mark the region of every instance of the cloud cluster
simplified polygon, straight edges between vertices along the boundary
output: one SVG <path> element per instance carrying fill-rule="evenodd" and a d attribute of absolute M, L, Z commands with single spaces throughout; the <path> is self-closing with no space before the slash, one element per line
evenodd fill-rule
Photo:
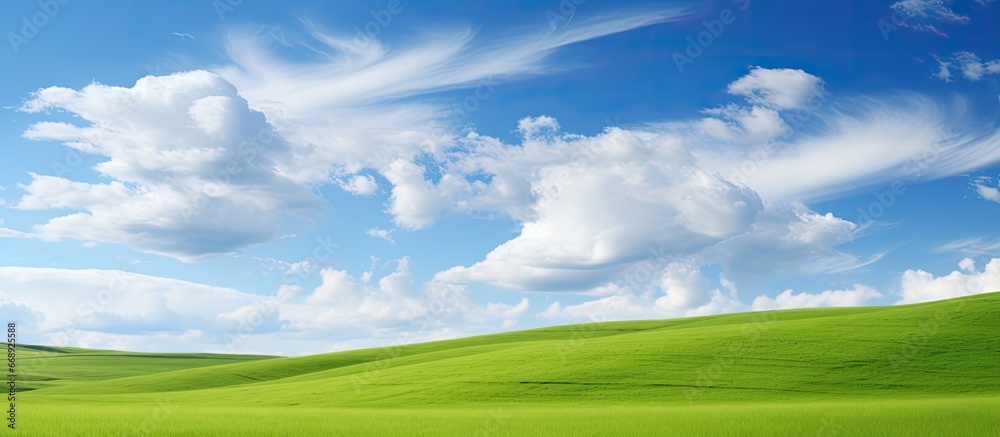
<path fill-rule="evenodd" d="M 562 132 L 554 117 L 528 117 L 517 124 L 523 141 L 515 145 L 473 133 L 459 139 L 435 170 L 440 177 L 432 182 L 420 164 L 397 162 L 397 169 L 407 168 L 407 178 L 389 177 L 394 184 L 391 210 L 399 222 L 414 227 L 428 226 L 441 214 L 472 211 L 499 211 L 522 222 L 521 234 L 491 251 L 481 262 L 440 272 L 435 280 L 461 283 L 484 282 L 516 289 L 540 291 L 581 291 L 602 287 L 640 268 L 653 257 L 666 260 L 646 276 L 655 283 L 668 273 L 661 268 L 677 261 L 693 265 L 722 264 L 727 274 L 739 280 L 758 275 L 807 275 L 851 270 L 877 261 L 882 254 L 859 256 L 836 249 L 862 232 L 858 223 L 827 213 L 814 212 L 800 201 L 849 193 L 860 187 L 896 179 L 907 182 L 945 176 L 997 162 L 1000 137 L 994 128 L 958 135 L 952 131 L 956 117 L 931 100 L 915 95 L 890 96 L 883 100 L 844 100 L 835 111 L 812 110 L 809 100 L 826 96 L 821 80 L 800 70 L 755 68 L 726 89 L 745 100 L 708 112 L 706 118 L 648 125 L 642 128 L 610 128 L 594 137 Z M 812 118 L 800 131 L 789 128 L 794 121 L 800 122 L 803 107 Z M 701 290 L 699 301 L 709 301 L 712 290 Z M 659 248 L 651 258 L 650 248 Z"/>
<path fill-rule="evenodd" d="M 753 310 L 773 310 L 797 308 L 832 307 L 858 306 L 866 304 L 870 300 L 881 298 L 883 295 L 872 288 L 858 283 L 853 289 L 843 290 L 828 290 L 817 294 L 801 293 L 796 293 L 792 290 L 787 290 L 773 297 L 761 296 L 756 297 L 752 304 Z"/>
<path fill-rule="evenodd" d="M 399 229 L 410 230 L 432 227 L 441 217 L 457 214 L 504 214 L 522 223 L 521 235 L 494 250 L 481 263 L 442 272 L 440 280 L 489 282 L 519 288 L 578 288 L 598 285 L 642 258 L 649 246 L 664 245 L 680 258 L 712 249 L 718 259 L 739 248 L 734 240 L 760 245 L 753 236 L 783 235 L 783 228 L 836 224 L 840 236 L 810 242 L 791 236 L 774 241 L 780 246 L 802 246 L 804 252 L 841 256 L 832 250 L 851 226 L 844 220 L 812 212 L 797 202 L 841 194 L 867 185 L 906 176 L 933 178 L 981 167 L 1000 158 L 997 132 L 984 127 L 959 136 L 952 129 L 962 117 L 961 108 L 947 108 L 917 95 L 840 102 L 840 107 L 824 109 L 828 95 L 821 79 L 802 70 L 753 68 L 725 89 L 741 101 L 705 111 L 704 118 L 658 122 L 639 128 L 612 128 L 591 137 L 562 132 L 554 116 L 525 117 L 517 126 L 524 140 L 516 145 L 455 127 L 448 109 L 427 96 L 444 90 L 471 89 L 471 98 L 507 80 L 558 71 L 544 60 L 562 46 L 685 16 L 683 10 L 659 10 L 579 21 L 555 34 L 482 44 L 467 30 L 447 38 L 429 36 L 392 51 L 374 41 L 360 52 L 334 34 L 310 26 L 311 37 L 325 57 L 292 60 L 275 53 L 260 34 L 233 32 L 228 48 L 233 64 L 217 68 L 222 77 L 200 71 L 140 79 L 132 89 L 93 84 L 79 91 L 55 87 L 40 91 L 22 107 L 27 112 L 62 110 L 78 116 L 90 125 L 49 122 L 34 124 L 25 137 L 61 141 L 81 152 L 108 159 L 93 168 L 109 182 L 96 183 L 34 173 L 17 206 L 26 209 L 74 211 L 35 227 L 39 237 L 123 243 L 139 250 L 189 260 L 236 251 L 273 238 L 283 216 L 313 214 L 326 205 L 309 190 L 315 184 L 335 184 L 355 195 L 373 195 L 388 181 L 389 211 Z M 942 158 L 920 164 L 915 172 L 909 166 L 929 154 Z"/>
<path fill-rule="evenodd" d="M 28 342 L 137 350 L 189 350 L 193 349 L 228 352 L 305 353 L 326 350 L 332 341 L 353 341 L 365 346 L 397 341 L 399 333 L 419 339 L 512 327 L 529 310 L 529 301 L 523 298 L 515 305 L 496 302 L 483 305 L 475 302 L 464 287 L 437 283 L 414 286 L 409 269 L 409 259 L 398 259 L 395 271 L 379 279 L 376 285 L 368 284 L 374 274 L 370 270 L 359 279 L 343 271 L 328 269 L 321 271 L 322 284 L 303 294 L 299 286 L 283 285 L 271 296 L 256 295 L 229 288 L 119 271 L 15 267 L 0 267 L 0 311 L 26 328 L 23 339 Z"/>
<path fill-rule="evenodd" d="M 526 289 L 585 289 L 597 285 L 610 274 L 638 260 L 651 246 L 665 246 L 675 255 L 694 253 L 747 229 L 764 207 L 760 198 L 749 189 L 737 186 L 696 166 L 694 157 L 677 138 L 661 134 L 612 128 L 594 137 L 562 136 L 534 137 L 525 132 L 526 140 L 519 148 L 500 145 L 493 139 L 474 137 L 468 143 L 468 149 L 473 151 L 462 164 L 465 170 L 493 175 L 489 183 L 464 182 L 470 205 L 500 209 L 524 222 L 520 235 L 494 249 L 482 262 L 470 267 L 458 267 L 438 274 L 437 280 L 459 282 L 486 282 Z"/>
<path fill-rule="evenodd" d="M 899 303 L 913 303 L 930 301 L 983 293 L 1000 291 L 1000 258 L 993 258 L 987 263 L 982 271 L 977 270 L 974 260 L 970 258 L 965 258 L 959 264 L 960 269 L 943 276 L 936 276 L 923 270 L 908 270 L 902 274 L 900 290 L 902 299 Z"/>

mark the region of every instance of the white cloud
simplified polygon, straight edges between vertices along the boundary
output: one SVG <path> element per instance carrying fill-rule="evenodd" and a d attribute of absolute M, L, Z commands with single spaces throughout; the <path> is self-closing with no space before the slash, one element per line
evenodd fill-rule
<path fill-rule="evenodd" d="M 356 195 L 369 196 L 375 194 L 378 189 L 378 185 L 374 177 L 370 175 L 353 175 L 347 181 L 340 184 L 341 188 Z"/>
<path fill-rule="evenodd" d="M 708 137 L 731 143 L 759 144 L 788 133 L 790 129 L 781 117 L 776 109 L 758 106 L 746 107 L 732 104 L 721 108 L 717 108 L 704 111 L 707 115 L 713 116 L 697 121 L 694 126 L 698 132 Z"/>
<path fill-rule="evenodd" d="M 98 270 L 71 270 L 48 268 L 0 267 L 0 295 L 19 301 L 44 314 L 44 321 L 38 329 L 45 331 L 56 331 L 68 329 L 103 330 L 110 332 L 169 332 L 180 329 L 207 329 L 220 313 L 230 311 L 245 305 L 260 303 L 265 297 L 240 292 L 234 289 L 197 284 L 175 279 L 162 278 L 118 271 Z"/>
<path fill-rule="evenodd" d="M 884 296 L 872 288 L 861 284 L 856 284 L 853 289 L 843 290 L 829 290 L 816 294 L 804 293 L 796 293 L 792 290 L 786 290 L 775 297 L 761 296 L 756 297 L 751 306 L 754 311 L 800 308 L 857 306 L 866 304 L 870 300 L 877 299 Z"/>
<path fill-rule="evenodd" d="M 463 189 L 475 193 L 467 199 L 469 205 L 498 208 L 524 221 L 520 235 L 496 248 L 481 262 L 469 267 L 457 267 L 438 274 L 437 280 L 457 282 L 481 281 L 517 288 L 542 289 L 586 289 L 597 285 L 613 273 L 640 259 L 653 246 L 669 247 L 671 256 L 687 255 L 746 230 L 762 208 L 761 200 L 750 190 L 736 186 L 696 166 L 695 159 L 679 140 L 669 135 L 612 128 L 595 137 L 569 136 L 527 140 L 521 147 L 498 147 L 494 140 L 478 137 L 470 139 L 469 148 L 479 153 L 471 158 L 478 169 L 494 175 L 489 184 L 465 183 Z M 494 190 L 505 190 L 505 196 L 492 196 Z M 490 203 L 509 198 L 509 203 Z"/>
<path fill-rule="evenodd" d="M 951 82 L 952 80 L 951 63 L 947 61 L 941 59 L 935 56 L 934 58 L 938 65 L 937 69 L 932 75 L 932 77 L 940 79 L 946 82 Z"/>
<path fill-rule="evenodd" d="M 956 240 L 941 245 L 934 249 L 935 252 L 944 253 L 957 253 L 969 256 L 973 256 L 992 255 L 1000 252 L 1000 240 L 991 241 L 982 237 L 975 237 Z"/>
<path fill-rule="evenodd" d="M 827 214 L 817 214 L 801 204 L 785 205 L 768 201 L 764 210 L 748 231 L 728 239 L 704 251 L 700 258 L 702 262 L 722 264 L 728 276 L 738 281 L 749 280 L 763 276 L 771 278 L 814 275 L 852 270 L 877 261 L 881 255 L 863 257 L 837 249 L 840 245 L 849 241 L 861 232 L 858 224 Z M 764 252 L 768 256 L 759 256 Z"/>
<path fill-rule="evenodd" d="M 782 68 L 776 69 L 770 69 L 755 67 L 745 76 L 729 84 L 727 92 L 731 94 L 745 97 L 752 103 L 780 109 L 794 109 L 803 107 L 812 97 L 825 93 L 821 79 L 802 70 Z"/>
<path fill-rule="evenodd" d="M 280 260 L 268 257 L 266 258 L 254 257 L 255 260 L 259 261 L 265 270 L 265 275 L 267 271 L 279 270 L 285 276 L 295 275 L 301 277 L 316 270 L 317 265 L 314 261 L 309 259 L 291 262 Z"/>
<path fill-rule="evenodd" d="M 722 289 L 710 289 L 702 278 L 695 278 L 685 272 L 686 284 L 680 288 L 694 292 L 700 297 L 697 302 L 685 302 L 679 306 L 669 295 L 657 298 L 646 294 L 637 294 L 618 289 L 610 296 L 574 305 L 563 305 L 556 301 L 538 315 L 548 318 L 558 318 L 579 321 L 599 321 L 627 319 L 688 317 L 745 311 L 758 311 L 800 308 L 860 306 L 884 296 L 873 288 L 859 284 L 848 290 L 828 290 L 817 294 L 799 293 L 787 290 L 775 296 L 758 295 L 749 306 L 740 301 L 736 287 L 731 281 L 721 278 Z M 674 291 L 678 285 L 672 284 Z"/>
<path fill-rule="evenodd" d="M 302 287 L 297 285 L 289 284 L 283 284 L 279 286 L 276 297 L 279 301 L 285 302 L 290 300 L 296 296 L 302 291 Z"/>
<path fill-rule="evenodd" d="M 690 13 L 684 8 L 633 11 L 626 14 L 609 14 L 590 20 L 578 20 L 560 32 L 546 35 L 544 23 L 539 23 L 538 31 L 481 43 L 470 29 L 439 30 L 435 33 L 411 39 L 408 45 L 388 51 L 376 40 L 360 47 L 344 37 L 311 26 L 310 30 L 324 55 L 313 62 L 292 63 L 277 58 L 263 45 L 269 40 L 245 31 L 235 32 L 229 37 L 228 51 L 236 65 L 221 69 L 222 74 L 241 89 L 250 101 L 267 101 L 280 105 L 290 117 L 295 118 L 303 114 L 336 106 L 361 106 L 371 103 L 391 101 L 451 89 L 473 87 L 484 78 L 507 79 L 543 73 L 557 69 L 543 64 L 544 59 L 560 47 L 638 28 L 679 19 Z"/>
<path fill-rule="evenodd" d="M 970 21 L 969 17 L 954 12 L 948 5 L 952 0 L 903 0 L 897 2 L 890 6 L 891 8 L 901 12 L 911 18 L 931 18 L 949 22 L 966 23 Z"/>
<path fill-rule="evenodd" d="M 639 301 L 635 295 L 622 293 L 575 305 L 562 306 L 559 302 L 554 302 L 540 315 L 550 318 L 566 318 L 578 320 L 603 321 L 618 319 L 637 319 L 647 317 L 651 312 L 648 305 Z"/>
<path fill-rule="evenodd" d="M 717 139 L 692 138 L 692 147 L 700 150 L 700 161 L 706 168 L 720 172 L 730 180 L 744 183 L 766 198 L 793 200 L 819 200 L 855 192 L 862 187 L 897 181 L 906 183 L 943 177 L 983 168 L 1000 160 L 1000 133 L 993 122 L 972 123 L 967 103 L 959 102 L 945 106 L 922 95 L 904 93 L 878 99 L 847 99 L 839 103 L 836 108 L 811 116 L 811 124 L 819 123 L 821 127 L 812 126 L 763 146 L 735 149 L 719 148 Z"/>
<path fill-rule="evenodd" d="M 393 185 L 390 200 L 389 212 L 394 215 L 394 223 L 407 230 L 414 230 L 428 227 L 434 224 L 438 217 L 450 213 L 465 210 L 467 205 L 463 198 L 470 196 L 472 190 L 469 183 L 459 175 L 444 174 L 436 184 L 426 179 L 426 171 L 423 166 L 406 160 L 398 159 L 391 163 L 384 175 Z"/>
<path fill-rule="evenodd" d="M 5 223 L 4 219 L 0 219 L 0 238 L 11 238 L 26 237 L 30 236 L 22 232 L 2 227 Z"/>
<path fill-rule="evenodd" d="M 502 82 L 561 71 L 565 68 L 547 61 L 561 47 L 646 26 L 673 21 L 689 15 L 691 8 L 660 8 L 608 14 L 592 19 L 578 18 L 557 33 L 545 34 L 549 29 L 541 16 L 537 27 L 517 34 L 481 35 L 467 28 L 438 29 L 424 34 L 412 35 L 390 50 L 376 39 L 359 44 L 352 35 L 343 35 L 321 29 L 313 23 L 306 23 L 313 41 L 304 42 L 318 52 L 313 59 L 291 61 L 273 48 L 286 49 L 284 43 L 263 32 L 236 30 L 229 34 L 227 50 L 232 62 L 215 70 L 235 85 L 252 105 L 266 113 L 270 121 L 283 120 L 278 130 L 293 143 L 303 145 L 288 167 L 289 178 L 313 183 L 326 181 L 331 170 L 346 178 L 368 167 L 393 180 L 418 169 L 388 168 L 399 159 L 406 161 L 422 153 L 436 156 L 453 141 L 452 134 L 467 114 L 491 95 Z M 469 89 L 468 97 L 454 107 L 420 97 L 455 89 Z M 399 225 L 405 228 L 424 226 L 424 221 L 401 219 Z M 345 180 L 362 183 L 363 192 L 373 188 L 372 180 Z M 346 183 L 348 191 L 360 187 Z"/>
<path fill-rule="evenodd" d="M 323 332 L 350 327 L 354 329 L 389 329 L 415 331 L 458 326 L 465 324 L 494 325 L 499 321 L 516 320 L 527 310 L 529 303 L 524 297 L 518 304 L 489 303 L 483 306 L 475 302 L 465 288 L 457 285 L 435 282 L 426 283 L 418 287 L 414 285 L 407 257 L 396 261 L 396 270 L 380 279 L 376 285 L 368 285 L 366 277 L 359 279 L 342 270 L 328 269 L 321 270 L 322 284 L 305 297 L 301 304 L 289 304 L 284 307 L 293 321 L 293 329 L 311 332 Z"/>
<path fill-rule="evenodd" d="M 902 15 L 899 19 L 893 15 L 893 23 L 906 28 L 933 33 L 946 38 L 947 34 L 934 24 L 940 22 L 952 25 L 958 24 L 963 25 L 972 21 L 969 16 L 957 13 L 951 7 L 952 0 L 901 0 L 890 6 L 893 11 Z M 992 2 L 994 0 L 974 0 L 984 6 Z"/>
<path fill-rule="evenodd" d="M 560 127 L 556 119 L 548 116 L 540 116 L 538 117 L 526 117 L 518 121 L 518 131 L 526 137 L 533 137 L 542 132 L 546 132 L 555 133 L 559 131 Z"/>
<path fill-rule="evenodd" d="M 1000 191 L 993 180 L 987 177 L 980 177 L 973 182 L 973 186 L 981 197 L 985 200 L 1000 203 Z"/>
<path fill-rule="evenodd" d="M 306 187 L 275 171 L 275 166 L 289 155 L 289 146 L 259 112 L 251 110 L 232 85 L 212 73 L 197 71 L 160 77 L 144 77 L 131 88 L 92 84 L 80 90 L 54 87 L 37 91 L 21 110 L 34 113 L 52 110 L 70 112 L 84 122 L 80 125 L 58 122 L 34 123 L 23 135 L 29 139 L 61 141 L 78 152 L 108 158 L 93 168 L 111 181 L 103 184 L 75 181 L 58 176 L 32 174 L 16 207 L 31 210 L 69 209 L 75 211 L 34 227 L 35 232 L 44 239 L 72 238 L 87 241 L 121 243 L 137 250 L 190 261 L 209 256 L 236 252 L 245 247 L 273 239 L 282 217 L 321 210 L 325 204 Z"/>
<path fill-rule="evenodd" d="M 968 257 L 959 264 L 961 271 L 954 271 L 944 276 L 936 276 L 923 270 L 908 270 L 902 274 L 900 290 L 902 295 L 899 303 L 911 303 L 931 301 L 982 293 L 1000 291 L 1000 258 L 994 258 L 989 261 L 981 272 L 975 269 L 975 262 Z"/>
<path fill-rule="evenodd" d="M 44 322 L 44 314 L 36 310 L 26 303 L 3 297 L 4 292 L 0 292 L 0 313 L 2 313 L 5 322 L 15 322 L 21 330 L 20 333 L 36 330 L 39 325 Z"/>
<path fill-rule="evenodd" d="M 395 241 L 392 237 L 393 230 L 387 230 L 376 227 L 375 228 L 369 229 L 366 233 L 368 236 L 384 240 L 388 242 L 392 245 L 395 245 Z"/>
<path fill-rule="evenodd" d="M 712 289 L 698 271 L 691 266 L 675 263 L 662 275 L 655 293 L 636 293 L 631 290 L 615 285 L 603 287 L 601 293 L 609 296 L 573 305 L 563 305 L 557 300 L 538 315 L 546 318 L 565 319 L 581 322 L 652 318 L 668 318 L 705 315 L 742 311 L 749 309 L 739 301 L 735 285 L 722 277 L 720 282 L 726 290 Z"/>
<path fill-rule="evenodd" d="M 521 298 L 517 305 L 511 305 L 500 303 L 489 303 L 486 307 L 486 313 L 505 321 L 505 322 L 515 320 L 523 315 L 529 309 L 529 300 L 526 298 Z"/>
<path fill-rule="evenodd" d="M 1000 59 L 984 61 L 974 53 L 964 51 L 955 53 L 952 57 L 944 59 L 934 58 L 938 63 L 938 71 L 932 75 L 947 82 L 951 81 L 952 76 L 951 69 L 958 69 L 962 74 L 962 76 L 971 81 L 977 81 L 988 75 L 1000 74 Z"/>
<path fill-rule="evenodd" d="M 16 230 L 5 228 L 0 227 L 0 238 L 10 238 L 23 237 L 27 235 L 25 233 Z"/>
<path fill-rule="evenodd" d="M 656 300 L 655 307 L 669 312 L 692 309 L 704 304 L 711 296 L 706 292 L 709 288 L 708 282 L 696 267 L 687 263 L 675 262 L 668 265 L 661 273 L 661 278 L 658 285 L 665 295 Z"/>

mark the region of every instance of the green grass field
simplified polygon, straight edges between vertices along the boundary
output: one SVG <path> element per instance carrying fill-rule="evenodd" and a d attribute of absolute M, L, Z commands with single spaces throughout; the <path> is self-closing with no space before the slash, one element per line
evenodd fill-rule
<path fill-rule="evenodd" d="M 440 435 L 495 436 L 556 435 L 806 435 L 1000 435 L 1000 292 L 938 302 L 903 306 L 796 310 L 665 320 L 597 323 L 555 327 L 419 344 L 290 358 L 199 354 L 155 354 L 21 346 L 18 357 L 20 372 L 16 430 L 8 434 L 29 436 L 192 435 L 242 436 L 265 435 Z"/>

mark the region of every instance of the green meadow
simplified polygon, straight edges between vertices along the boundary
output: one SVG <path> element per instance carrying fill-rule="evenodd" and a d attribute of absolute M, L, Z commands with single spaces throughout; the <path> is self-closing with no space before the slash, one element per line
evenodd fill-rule
<path fill-rule="evenodd" d="M 13 436 L 207 435 L 212 436 L 412 435 L 483 436 L 579 435 L 701 435 L 724 436 L 765 435 L 839 436 L 854 435 L 1000 435 L 1000 292 L 924 304 L 884 307 L 832 308 L 746 313 L 666 320 L 594 323 L 529 330 L 418 344 L 295 357 L 198 354 L 156 354 L 20 345 L 16 431 L 6 430 Z"/>

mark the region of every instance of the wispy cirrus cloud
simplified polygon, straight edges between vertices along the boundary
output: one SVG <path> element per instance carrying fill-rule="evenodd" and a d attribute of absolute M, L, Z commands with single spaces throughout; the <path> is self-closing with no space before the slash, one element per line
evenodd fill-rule
<path fill-rule="evenodd" d="M 950 83 L 954 77 L 952 70 L 957 69 L 965 79 L 972 81 L 977 81 L 986 76 L 1000 74 L 1000 60 L 982 60 L 978 55 L 965 51 L 954 53 L 951 57 L 943 58 L 934 57 L 938 64 L 938 69 L 932 76 Z"/>
<path fill-rule="evenodd" d="M 942 24 L 955 24 L 964 25 L 973 21 L 970 16 L 958 13 L 952 8 L 953 0 L 900 0 L 889 7 L 896 12 L 902 14 L 903 18 L 898 23 L 901 27 L 905 27 L 920 31 L 930 32 L 946 38 L 948 34 L 938 27 Z M 975 0 L 980 6 L 985 6 L 993 2 L 993 0 Z"/>
<path fill-rule="evenodd" d="M 267 45 L 268 38 L 247 30 L 235 30 L 229 35 L 227 49 L 234 65 L 217 69 L 221 74 L 237 86 L 250 101 L 265 101 L 279 104 L 287 117 L 294 117 L 321 109 L 383 103 L 448 90 L 473 87 L 483 79 L 508 80 L 560 71 L 564 68 L 548 63 L 546 59 L 561 47 L 642 27 L 681 19 L 691 12 L 689 8 L 673 7 L 630 11 L 603 15 L 589 19 L 579 18 L 556 33 L 541 25 L 536 29 L 524 28 L 518 33 L 489 37 L 481 36 L 469 28 L 437 29 L 414 38 L 397 48 L 389 49 L 376 40 L 360 46 L 349 36 L 326 31 L 311 23 L 307 23 L 310 35 L 320 44 L 323 55 L 306 62 L 286 60 L 272 52 Z"/>
<path fill-rule="evenodd" d="M 973 256 L 994 255 L 1000 252 L 1000 240 L 993 240 L 983 237 L 972 237 L 969 238 L 954 240 L 936 247 L 934 251 L 940 253 L 957 253 L 966 256 Z"/>

